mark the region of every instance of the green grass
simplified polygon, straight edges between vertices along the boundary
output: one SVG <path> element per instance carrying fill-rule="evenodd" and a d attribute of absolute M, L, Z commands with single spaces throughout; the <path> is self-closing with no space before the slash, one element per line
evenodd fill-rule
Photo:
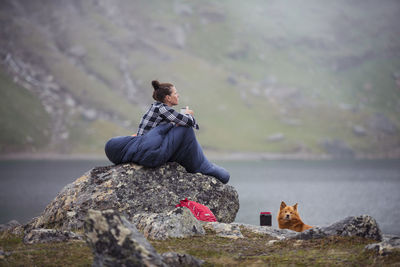
<path fill-rule="evenodd" d="M 97 153 L 102 154 L 104 153 L 104 147 L 107 141 L 112 137 L 116 136 L 131 135 L 136 133 L 125 128 L 117 125 L 111 122 L 103 120 L 98 120 L 90 122 L 81 121 L 82 120 L 77 119 L 74 124 L 69 127 L 71 140 L 69 148 L 71 153 L 86 154 L 93 154 Z"/>
<path fill-rule="evenodd" d="M 364 247 L 374 241 L 356 237 L 330 237 L 305 241 L 297 241 L 293 240 L 281 241 L 269 244 L 272 239 L 269 236 L 251 233 L 242 229 L 242 233 L 246 238 L 234 240 L 218 237 L 210 230 L 205 236 L 196 236 L 189 238 L 169 239 L 162 241 L 150 241 L 159 254 L 170 251 L 189 254 L 206 262 L 203 266 L 313 266 L 395 266 L 400 263 L 400 251 L 395 251 L 391 254 L 384 256 L 379 256 L 370 251 L 365 251 Z M 59 242 L 40 244 L 26 245 L 22 243 L 22 237 L 17 235 L 3 233 L 0 237 L 0 249 L 6 253 L 5 257 L 0 259 L 0 266 L 92 266 L 93 258 L 92 252 L 85 242 L 81 241 Z"/>
<path fill-rule="evenodd" d="M 0 259 L 0 266 L 91 266 L 93 262 L 93 257 L 90 249 L 84 241 L 60 242 L 47 243 L 41 244 L 25 245 L 22 241 L 22 237 L 8 234 L 3 234 L 0 238 L 0 248 L 5 252 L 11 254 Z"/>
<path fill-rule="evenodd" d="M 15 84 L 0 67 L 0 123 L 1 127 L 0 138 L 0 152 L 17 151 L 22 151 L 26 150 L 35 151 L 43 147 L 48 143 L 50 136 L 50 118 L 42 105 L 35 95 L 26 89 Z"/>
<path fill-rule="evenodd" d="M 359 238 L 350 238 L 332 237 L 307 241 L 282 241 L 269 245 L 270 237 L 251 233 L 243 231 L 245 239 L 230 240 L 218 237 L 210 233 L 202 237 L 195 237 L 187 239 L 169 239 L 165 241 L 150 241 L 160 254 L 162 252 L 174 251 L 182 253 L 187 253 L 206 261 L 205 266 L 285 266 L 289 265 L 312 266 L 316 265 L 327 266 L 335 265 L 342 266 L 387 266 L 394 263 L 398 263 L 400 259 L 400 254 L 396 253 L 388 257 L 379 257 L 369 252 L 364 251 L 364 247 L 372 241 Z"/>

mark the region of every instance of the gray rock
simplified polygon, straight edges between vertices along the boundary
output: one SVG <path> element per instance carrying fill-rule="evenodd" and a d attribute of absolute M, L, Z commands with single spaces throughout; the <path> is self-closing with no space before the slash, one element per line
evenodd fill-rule
<path fill-rule="evenodd" d="M 67 231 L 61 231 L 53 229 L 33 229 L 24 235 L 23 242 L 26 244 L 46 243 L 53 242 L 62 242 L 72 240 L 82 240 L 81 236 L 73 232 Z"/>
<path fill-rule="evenodd" d="M 95 168 L 85 174 L 74 182 L 66 186 L 46 208 L 42 214 L 27 225 L 27 229 L 42 228 L 56 228 L 64 230 L 82 229 L 85 218 L 89 209 L 95 209 L 99 210 L 114 209 L 123 214 L 130 220 L 135 214 L 144 213 L 161 213 L 173 210 L 180 200 L 187 198 L 205 205 L 211 209 L 219 222 L 233 222 L 239 209 L 238 193 L 232 186 L 223 184 L 213 177 L 200 174 L 187 173 L 183 167 L 176 163 L 169 163 L 157 168 L 147 168 L 134 164 L 127 164 Z"/>
<path fill-rule="evenodd" d="M 1 248 L 0 251 L 0 260 L 4 259 L 9 256 L 12 255 L 13 252 L 7 251 L 3 251 Z M 0 263 L 1 265 L 1 261 Z M 5 264 L 4 266 L 6 266 Z"/>
<path fill-rule="evenodd" d="M 236 86 L 238 83 L 237 79 L 232 75 L 229 75 L 227 79 L 226 78 L 227 83 L 229 83 L 231 85 Z"/>
<path fill-rule="evenodd" d="M 296 235 L 296 232 L 290 230 L 284 229 L 277 229 L 267 226 L 258 226 L 246 224 L 237 223 L 233 223 L 233 224 L 244 228 L 244 229 L 253 233 L 271 236 L 273 238 L 280 240 L 286 239 L 292 237 Z"/>
<path fill-rule="evenodd" d="M 307 231 L 297 233 L 289 238 L 293 239 L 302 240 L 306 240 L 323 238 L 329 235 L 328 233 L 327 233 L 322 229 L 318 227 L 313 227 L 313 228 L 306 230 Z M 332 234 L 330 235 L 334 235 L 336 234 Z"/>
<path fill-rule="evenodd" d="M 170 252 L 159 255 L 154 248 L 136 228 L 133 224 L 132 224 L 124 217 L 119 215 L 116 211 L 110 210 L 101 211 L 89 210 L 85 225 L 85 234 L 87 242 L 92 249 L 94 256 L 94 261 L 93 266 L 199 266 L 204 262 L 190 255 Z"/>
<path fill-rule="evenodd" d="M 0 232 L 13 230 L 14 228 L 22 226 L 21 225 L 18 221 L 14 220 L 13 220 L 9 221 L 8 223 L 4 224 L 0 224 Z"/>
<path fill-rule="evenodd" d="M 207 229 L 211 230 L 215 232 L 217 236 L 227 238 L 235 239 L 244 238 L 240 230 L 240 226 L 236 224 L 232 224 L 213 222 L 206 222 L 208 223 L 204 223 L 204 228 Z"/>
<path fill-rule="evenodd" d="M 382 240 L 382 233 L 375 219 L 368 215 L 357 216 L 349 217 L 325 227 L 314 227 L 303 232 L 297 232 L 285 229 L 275 229 L 270 227 L 249 225 L 245 224 L 237 224 L 252 232 L 259 234 L 265 234 L 279 240 L 288 239 L 307 240 L 321 238 L 329 236 L 358 236 L 369 239 L 378 240 L 378 241 Z"/>
<path fill-rule="evenodd" d="M 98 211 L 94 210 L 89 210 L 87 219 L 85 223 L 85 234 L 87 242 L 92 249 L 94 256 L 93 266 L 168 266 L 164 263 L 162 258 L 151 245 L 136 228 L 123 217 L 113 210 Z"/>
<path fill-rule="evenodd" d="M 335 158 L 353 158 L 354 156 L 354 152 L 344 141 L 336 139 L 332 140 L 327 139 L 327 140 L 322 141 L 322 145 L 326 152 Z"/>
<path fill-rule="evenodd" d="M 366 131 L 364 127 L 360 125 L 353 125 L 352 128 L 353 133 L 357 136 L 364 136 L 366 135 Z"/>
<path fill-rule="evenodd" d="M 285 139 L 285 135 L 281 133 L 277 133 L 272 135 L 271 135 L 266 139 L 270 142 L 279 142 L 284 140 Z"/>
<path fill-rule="evenodd" d="M 132 220 L 134 224 L 136 224 L 137 229 L 143 233 L 145 237 L 149 239 L 164 240 L 168 238 L 183 238 L 192 236 L 197 235 L 204 235 L 205 231 L 202 226 L 201 222 L 197 220 L 188 208 L 178 207 L 173 210 L 166 213 L 156 213 L 148 214 L 144 213 L 135 215 Z"/>
<path fill-rule="evenodd" d="M 302 125 L 302 121 L 300 119 L 292 118 L 284 118 L 280 121 L 284 124 L 291 126 L 300 126 Z"/>
<path fill-rule="evenodd" d="M 396 124 L 394 123 L 388 118 L 383 114 L 379 113 L 377 113 L 367 119 L 367 124 L 369 128 L 376 132 L 381 132 L 385 134 L 392 135 L 398 134 L 399 130 Z"/>
<path fill-rule="evenodd" d="M 362 215 L 358 216 L 348 217 L 331 225 L 327 227 L 323 227 L 320 229 L 328 235 L 351 236 L 357 236 L 369 239 L 378 240 L 378 241 L 382 240 L 382 233 L 375 219 L 368 215 Z"/>
<path fill-rule="evenodd" d="M 183 266 L 181 267 L 188 266 L 193 266 L 195 267 L 200 266 L 205 262 L 202 260 L 200 260 L 192 256 L 187 254 L 183 254 L 172 252 L 167 252 L 160 255 L 163 257 L 163 261 L 169 266 L 178 267 Z"/>
<path fill-rule="evenodd" d="M 383 235 L 383 240 L 382 242 L 370 244 L 365 247 L 366 250 L 372 250 L 376 252 L 378 254 L 383 256 L 391 253 L 395 250 L 400 251 L 400 237 L 398 236 L 387 236 Z"/>

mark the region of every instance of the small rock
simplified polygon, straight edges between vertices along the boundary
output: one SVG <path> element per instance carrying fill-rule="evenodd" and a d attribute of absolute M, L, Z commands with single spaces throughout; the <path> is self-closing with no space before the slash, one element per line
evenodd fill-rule
<path fill-rule="evenodd" d="M 205 223 L 204 228 L 211 230 L 216 232 L 217 236 L 227 238 L 235 239 L 244 238 L 244 237 L 241 232 L 240 229 L 239 225 L 234 224 L 230 224 L 214 222 L 209 222 Z"/>
<path fill-rule="evenodd" d="M 13 234 L 18 235 L 22 234 L 24 230 L 22 225 L 17 221 L 16 220 L 12 220 L 5 224 L 1 224 L 0 227 L 0 232 L 6 232 L 6 231 Z"/>
<path fill-rule="evenodd" d="M 398 134 L 399 130 L 396 124 L 394 123 L 388 118 L 383 114 L 379 113 L 377 113 L 367 119 L 367 124 L 370 129 L 377 132 L 381 132 L 385 134 L 392 135 Z"/>
<path fill-rule="evenodd" d="M 302 125 L 302 121 L 298 119 L 292 118 L 285 118 L 281 120 L 281 122 L 287 125 L 294 126 L 300 126 Z"/>
<path fill-rule="evenodd" d="M 71 47 L 68 52 L 69 52 L 70 55 L 80 58 L 80 57 L 84 57 L 86 54 L 87 53 L 85 48 L 83 46 L 79 45 L 74 45 L 76 46 Z"/>
<path fill-rule="evenodd" d="M 193 266 L 195 267 L 200 266 L 205 262 L 202 260 L 200 260 L 192 256 L 187 254 L 183 254 L 172 252 L 169 252 L 161 254 L 162 257 L 164 262 L 169 266 L 178 267 L 183 266 L 181 267 L 188 266 Z"/>
<path fill-rule="evenodd" d="M 383 240 L 382 242 L 370 244 L 365 247 L 366 250 L 373 250 L 377 252 L 378 254 L 383 256 L 391 253 L 395 250 L 400 250 L 400 237 L 398 236 L 383 236 Z"/>
<path fill-rule="evenodd" d="M 292 237 L 296 235 L 296 232 L 290 230 L 284 229 L 276 229 L 271 227 L 265 226 L 258 226 L 246 224 L 232 223 L 232 225 L 236 225 L 244 228 L 244 229 L 253 233 L 271 236 L 272 238 L 276 238 L 278 240 L 283 240 Z"/>
<path fill-rule="evenodd" d="M 275 133 L 277 134 L 274 134 L 268 137 L 267 140 L 270 142 L 279 142 L 284 140 L 285 138 L 284 134 L 280 133 Z"/>
<path fill-rule="evenodd" d="M 272 246 L 277 242 L 279 242 L 279 240 L 269 240 L 266 244 L 266 246 Z"/>
<path fill-rule="evenodd" d="M 18 221 L 14 220 L 9 221 L 8 223 L 4 224 L 0 224 L 0 232 L 12 230 L 14 228 L 21 226 L 21 225 Z"/>
<path fill-rule="evenodd" d="M 293 244 L 294 247 L 300 247 L 303 243 L 305 241 L 301 240 L 296 240 Z"/>
<path fill-rule="evenodd" d="M 332 140 L 327 139 L 327 140 L 322 141 L 322 145 L 326 152 L 335 158 L 353 158 L 354 156 L 354 152 L 344 141 L 336 139 Z"/>
<path fill-rule="evenodd" d="M 62 242 L 70 240 L 82 240 L 81 236 L 73 232 L 67 231 L 62 231 L 54 229 L 33 229 L 26 234 L 24 235 L 23 242 L 26 244 L 46 243 L 51 242 Z"/>
<path fill-rule="evenodd" d="M 352 236 L 357 236 L 365 238 L 370 239 L 381 241 L 382 239 L 382 233 L 375 219 L 368 215 L 363 215 L 359 216 L 348 217 L 331 225 L 327 227 L 322 227 L 321 230 L 327 235 Z"/>
<path fill-rule="evenodd" d="M 327 232 L 326 234 L 321 228 L 317 227 L 313 227 L 313 228 L 307 230 L 303 232 L 297 233 L 295 234 L 297 235 L 290 237 L 293 239 L 304 240 L 317 239 L 322 238 L 327 236 Z"/>
<path fill-rule="evenodd" d="M 352 128 L 353 133 L 358 136 L 364 136 L 366 135 L 366 131 L 364 127 L 359 125 L 353 125 Z"/>
<path fill-rule="evenodd" d="M 231 85 L 236 86 L 238 83 L 237 79 L 233 76 L 231 75 L 229 75 L 226 81 Z"/>

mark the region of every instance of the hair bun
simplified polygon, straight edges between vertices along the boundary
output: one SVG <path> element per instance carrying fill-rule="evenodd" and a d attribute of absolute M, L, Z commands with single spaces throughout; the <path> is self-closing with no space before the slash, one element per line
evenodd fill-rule
<path fill-rule="evenodd" d="M 160 82 L 156 80 L 154 80 L 152 81 L 152 85 L 154 89 L 154 90 L 158 90 L 160 87 Z"/>

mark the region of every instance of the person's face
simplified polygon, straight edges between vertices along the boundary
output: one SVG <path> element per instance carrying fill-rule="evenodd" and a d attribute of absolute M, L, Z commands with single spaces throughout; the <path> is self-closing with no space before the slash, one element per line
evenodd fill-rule
<path fill-rule="evenodd" d="M 179 93 L 178 95 L 177 91 L 175 87 L 172 87 L 171 92 L 171 94 L 166 96 L 165 99 L 165 103 L 169 106 L 173 106 L 178 105 L 179 99 Z"/>

